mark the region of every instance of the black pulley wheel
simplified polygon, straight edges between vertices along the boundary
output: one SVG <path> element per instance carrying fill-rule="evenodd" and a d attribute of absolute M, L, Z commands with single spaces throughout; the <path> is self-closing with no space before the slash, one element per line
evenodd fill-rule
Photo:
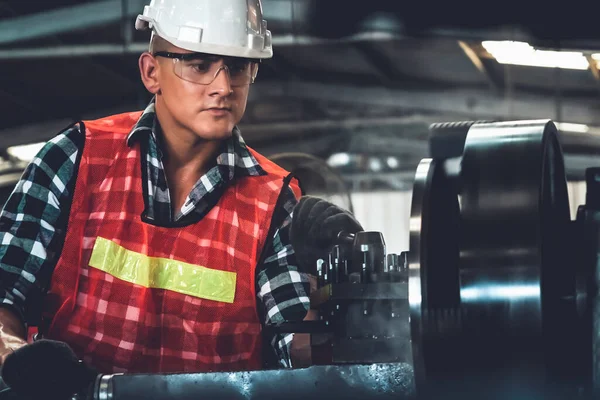
<path fill-rule="evenodd" d="M 430 157 L 437 160 L 457 157 L 461 157 L 463 153 L 467 135 L 469 130 L 474 124 L 481 123 L 487 123 L 493 121 L 461 121 L 457 122 L 448 122 L 434 123 L 429 126 L 429 147 Z"/>
<path fill-rule="evenodd" d="M 456 348 L 461 350 L 461 357 L 454 366 L 456 373 L 479 374 L 484 382 L 490 379 L 500 385 L 515 385 L 516 390 L 535 390 L 563 383 L 573 383 L 576 358 L 571 346 L 576 339 L 575 266 L 568 263 L 564 235 L 570 220 L 569 203 L 563 157 L 555 126 L 551 121 L 521 121 L 473 125 L 469 131 L 462 160 L 460 180 L 461 218 L 459 267 L 462 337 Z"/>
<path fill-rule="evenodd" d="M 436 356 L 444 358 L 457 331 L 456 320 L 453 316 L 459 304 L 458 266 L 459 254 L 459 207 L 456 189 L 457 169 L 452 167 L 460 160 L 438 161 L 424 158 L 418 166 L 413 187 L 410 223 L 410 249 L 408 253 L 409 277 L 409 299 L 411 322 L 411 331 L 415 378 L 418 386 L 426 385 L 429 360 Z"/>
<path fill-rule="evenodd" d="M 571 398 L 581 382 L 581 352 L 576 344 L 582 337 L 577 317 L 575 280 L 576 268 L 569 262 L 565 236 L 570 220 L 569 204 L 563 157 L 555 125 L 549 121 L 520 121 L 499 123 L 476 123 L 469 128 L 459 168 L 449 168 L 451 160 L 423 160 L 417 171 L 413 192 L 409 262 L 409 295 L 416 382 L 422 394 L 442 395 L 450 393 L 471 398 L 510 398 L 524 395 L 528 398 Z"/>

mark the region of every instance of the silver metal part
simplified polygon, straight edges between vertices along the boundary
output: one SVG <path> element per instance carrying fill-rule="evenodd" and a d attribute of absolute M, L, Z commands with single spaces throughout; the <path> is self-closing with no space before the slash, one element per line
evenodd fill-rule
<path fill-rule="evenodd" d="M 441 336 L 453 335 L 456 328 L 453 322 L 454 316 L 460 314 L 457 310 L 459 302 L 458 281 L 458 227 L 459 212 L 458 199 L 454 182 L 457 177 L 449 175 L 444 160 L 423 159 L 417 168 L 413 189 L 410 222 L 410 249 L 407 255 L 409 274 L 409 298 L 412 345 L 416 381 L 418 386 L 423 386 L 436 357 L 443 357 L 443 349 L 439 349 L 432 345 L 432 340 L 436 341 Z"/>
<path fill-rule="evenodd" d="M 315 366 L 303 368 L 241 372 L 222 372 L 195 374 L 130 375 L 116 376 L 108 381 L 114 383 L 114 399 L 141 400 L 154 400 L 175 399 L 182 400 L 211 399 L 246 400 L 250 399 L 327 400 L 334 398 L 363 400 L 374 399 L 414 399 L 415 394 L 412 367 L 406 363 L 336 366 Z"/>
<path fill-rule="evenodd" d="M 99 375 L 96 381 L 95 392 L 96 390 L 96 400 L 113 400 L 113 379 L 114 375 Z"/>
<path fill-rule="evenodd" d="M 421 386 L 425 381 L 425 363 L 423 353 L 423 344 L 421 340 L 422 324 L 422 284 L 421 265 L 426 262 L 423 241 L 427 231 L 422 221 L 428 217 L 422 214 L 427 211 L 423 208 L 428 197 L 428 183 L 433 172 L 432 159 L 424 159 L 419 164 L 416 171 L 412 195 L 412 201 L 409 227 L 410 231 L 408 259 L 409 271 L 408 294 L 410 313 L 413 359 L 416 385 Z"/>

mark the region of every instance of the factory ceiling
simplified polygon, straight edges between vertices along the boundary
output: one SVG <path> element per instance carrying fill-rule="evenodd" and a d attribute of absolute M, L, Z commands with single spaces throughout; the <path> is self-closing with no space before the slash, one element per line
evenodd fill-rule
<path fill-rule="evenodd" d="M 390 7 L 391 2 L 371 1 L 371 11 L 357 8 L 365 2 L 317 2 L 309 0 L 263 0 L 263 9 L 274 38 L 275 57 L 262 63 L 257 83 L 252 87 L 248 110 L 241 124 L 247 142 L 268 154 L 300 150 L 326 158 L 339 152 L 369 151 L 399 158 L 401 172 L 411 171 L 428 152 L 427 127 L 430 122 L 481 119 L 547 119 L 590 126 L 589 133 L 600 125 L 600 75 L 597 64 L 600 59 L 600 36 L 587 21 L 594 13 L 571 14 L 563 9 L 548 10 L 543 24 L 533 14 L 496 14 L 488 8 L 477 18 L 464 16 L 464 10 L 446 5 L 432 14 L 426 6 Z M 140 81 L 136 57 L 147 47 L 148 36 L 133 29 L 133 22 L 147 0 L 66 0 L 40 1 L 0 0 L 0 106 L 3 111 L 0 126 L 0 148 L 49 139 L 72 121 L 141 108 L 150 100 Z M 581 52 L 574 68 L 549 68 L 501 63 L 501 54 L 485 43 L 496 40 L 525 42 L 546 50 L 571 50 Z M 593 156 L 600 146 L 588 149 Z M 559 15 L 564 23 L 554 24 Z"/>

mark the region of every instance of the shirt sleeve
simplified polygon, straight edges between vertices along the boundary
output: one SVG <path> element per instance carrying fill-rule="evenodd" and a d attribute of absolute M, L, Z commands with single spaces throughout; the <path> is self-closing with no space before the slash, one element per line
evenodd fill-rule
<path fill-rule="evenodd" d="M 38 317 L 42 299 L 50 283 L 52 272 L 61 250 L 70 211 L 70 197 L 74 189 L 77 155 L 83 149 L 84 135 L 80 133 L 78 125 L 74 125 L 48 141 L 28 165 L 4 206 L 0 214 L 0 305 L 11 308 L 25 322 Z"/>
<path fill-rule="evenodd" d="M 292 190 L 288 187 L 282 209 L 285 214 L 281 225 L 275 231 L 273 239 L 266 250 L 267 252 L 262 266 L 258 266 L 257 281 L 257 294 L 262 303 L 264 311 L 265 324 L 277 323 L 286 321 L 293 322 L 302 321 L 306 315 L 310 305 L 309 297 L 310 289 L 310 284 L 307 276 L 298 270 L 295 253 L 290 243 L 289 231 L 294 207 L 298 202 Z M 273 348 L 281 366 L 291 368 L 290 346 L 294 333 L 289 333 L 268 338 Z"/>

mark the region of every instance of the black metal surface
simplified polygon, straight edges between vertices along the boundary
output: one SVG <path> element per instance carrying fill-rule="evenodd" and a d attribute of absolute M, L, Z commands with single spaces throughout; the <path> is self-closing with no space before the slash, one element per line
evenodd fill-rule
<path fill-rule="evenodd" d="M 410 359 L 410 342 L 407 282 L 407 270 L 404 255 L 389 255 L 390 264 L 387 261 L 385 241 L 381 232 L 373 231 L 361 231 L 353 234 L 341 232 L 337 235 L 337 242 L 330 250 L 327 256 L 317 261 L 317 289 L 310 294 L 311 309 L 318 311 L 319 322 L 291 324 L 284 323 L 269 328 L 279 331 L 311 332 L 312 363 L 316 365 L 330 365 L 364 363 L 389 363 Z"/>
<path fill-rule="evenodd" d="M 363 284 L 365 283 L 355 283 L 346 282 L 337 284 L 329 284 L 320 288 L 311 294 L 311 307 L 319 306 L 329 301 L 366 300 L 408 300 L 408 288 L 406 283 L 398 282 L 382 282 Z"/>
<path fill-rule="evenodd" d="M 505 362 L 513 366 L 527 364 L 526 373 L 532 379 L 544 381 L 550 376 L 558 376 L 570 358 L 565 345 L 575 338 L 565 334 L 564 326 L 574 323 L 575 312 L 573 298 L 575 291 L 575 274 L 564 267 L 567 261 L 563 235 L 566 231 L 569 220 L 569 206 L 562 154 L 554 124 L 548 121 L 521 122 L 476 124 L 469 130 L 462 159 L 461 172 L 461 215 L 460 280 L 461 312 L 463 319 L 463 334 L 468 336 L 469 357 L 461 358 L 473 368 L 494 367 Z"/>
<path fill-rule="evenodd" d="M 568 124 L 561 125 L 558 133 L 562 149 L 565 155 L 565 168 L 568 181 L 585 181 L 585 172 L 588 168 L 600 166 L 600 137 L 592 132 L 582 132 L 572 127 Z M 470 127 L 476 124 L 489 124 L 495 121 L 466 121 L 435 123 L 430 125 L 428 141 L 429 147 L 429 157 L 439 161 L 451 158 L 462 157 L 467 135 Z"/>
<path fill-rule="evenodd" d="M 453 177 L 448 176 L 444 163 L 429 159 L 424 159 L 417 168 L 413 189 L 410 222 L 410 250 L 407 255 L 409 271 L 409 297 L 412 346 L 416 383 L 422 387 L 426 382 L 425 361 L 429 353 L 433 356 L 444 357 L 446 348 L 440 338 L 445 336 L 453 337 L 455 318 L 447 318 L 459 305 L 458 272 L 458 261 L 459 205 Z"/>
<path fill-rule="evenodd" d="M 438 160 L 462 156 L 468 131 L 475 123 L 486 123 L 492 121 L 460 121 L 456 122 L 444 122 L 431 124 L 429 128 L 429 150 L 431 158 Z"/>
<path fill-rule="evenodd" d="M 599 252 L 600 248 L 600 168 L 591 168 L 586 171 L 586 204 L 578 208 L 575 233 L 574 260 L 578 268 L 577 286 L 578 292 L 578 310 L 582 318 L 582 327 L 583 337 L 580 344 L 580 351 L 583 356 L 579 371 L 589 382 L 590 391 L 596 397 L 600 396 L 600 358 L 596 355 L 600 354 L 600 296 L 598 296 L 600 284 Z"/>
<path fill-rule="evenodd" d="M 283 322 L 264 325 L 263 334 L 268 337 L 275 334 L 292 333 L 328 333 L 332 332 L 332 327 L 325 324 L 325 321 L 302 321 L 298 322 Z"/>
<path fill-rule="evenodd" d="M 178 400 L 221 399 L 236 400 L 261 399 L 311 400 L 326 399 L 409 399 L 415 396 L 412 367 L 405 363 L 339 366 L 315 366 L 305 369 L 218 373 L 150 375 L 116 375 L 111 378 L 113 388 L 112 400 L 159 400 L 174 399 Z M 98 399 L 98 394 L 93 398 Z"/>
<path fill-rule="evenodd" d="M 565 235 L 571 230 L 568 199 L 563 157 L 555 126 L 549 121 L 521 121 L 505 123 L 478 123 L 470 125 L 462 153 L 452 169 L 448 159 L 422 160 L 416 174 L 411 215 L 411 240 L 409 256 L 409 300 L 411 308 L 411 325 L 416 378 L 420 388 L 442 382 L 446 388 L 468 375 L 484 382 L 534 388 L 548 388 L 549 381 L 577 391 L 582 381 L 581 325 L 577 308 L 576 269 L 568 257 L 571 243 Z M 460 124 L 461 130 L 470 124 Z"/>
<path fill-rule="evenodd" d="M 412 364 L 409 334 L 402 332 L 398 332 L 396 337 L 392 337 L 353 339 L 339 339 L 334 342 L 331 350 L 333 359 L 339 364 L 347 364 L 394 363 L 403 362 Z M 406 326 L 408 331 L 408 323 Z"/>
<path fill-rule="evenodd" d="M 385 269 L 386 250 L 385 241 L 381 232 L 367 231 L 362 232 L 357 232 L 354 239 L 352 255 L 351 271 L 361 273 L 361 281 L 364 283 L 370 283 L 374 282 L 373 275 L 383 273 Z"/>

